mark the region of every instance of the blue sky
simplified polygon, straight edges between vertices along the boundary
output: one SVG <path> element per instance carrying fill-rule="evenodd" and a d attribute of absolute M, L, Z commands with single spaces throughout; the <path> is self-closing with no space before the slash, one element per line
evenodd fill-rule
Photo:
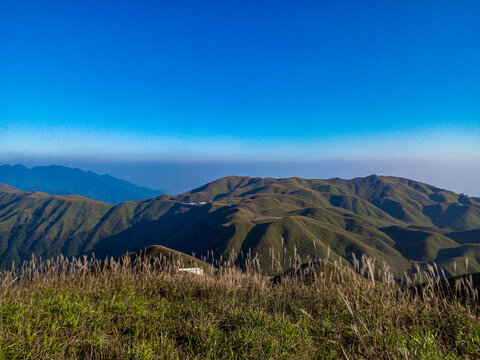
<path fill-rule="evenodd" d="M 65 157 L 115 161 L 213 161 L 286 160 L 290 161 L 411 159 L 479 161 L 480 152 L 480 3 L 476 1 L 183 1 L 27 1 L 5 0 L 0 3 L 0 158 Z"/>

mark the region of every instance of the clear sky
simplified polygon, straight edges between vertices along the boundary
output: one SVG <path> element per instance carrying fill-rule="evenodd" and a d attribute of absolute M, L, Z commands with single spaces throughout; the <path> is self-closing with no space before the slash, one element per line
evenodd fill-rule
<path fill-rule="evenodd" d="M 264 161 L 387 160 L 477 161 L 480 157 L 480 1 L 339 1 L 120 1 L 33 1 L 1 0 L 0 5 L 0 160 L 35 156 L 67 157 L 111 161 L 249 161 L 257 159 Z"/>

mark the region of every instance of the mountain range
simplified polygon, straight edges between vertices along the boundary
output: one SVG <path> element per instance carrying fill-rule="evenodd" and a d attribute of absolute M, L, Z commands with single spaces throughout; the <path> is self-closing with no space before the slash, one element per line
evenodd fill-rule
<path fill-rule="evenodd" d="M 159 190 L 153 190 L 143 187 L 137 186 L 126 181 L 115 178 L 109 175 L 99 175 L 90 171 L 84 171 L 56 165 L 48 166 L 37 166 L 30 169 L 22 165 L 4 165 L 0 167 L 0 183 L 4 183 L 26 191 L 38 191 L 56 195 L 79 195 L 87 197 L 112 204 L 117 204 L 126 201 L 151 198 L 164 193 Z"/>
<path fill-rule="evenodd" d="M 62 254 L 69 256 L 90 255 L 94 253 L 96 257 L 117 256 L 153 245 L 160 245 L 199 257 L 210 256 L 218 260 L 234 256 L 234 260 L 242 267 L 246 258 L 254 258 L 266 273 L 275 274 L 288 268 L 293 257 L 298 255 L 301 259 L 325 257 L 329 254 L 331 260 L 353 262 L 353 254 L 358 257 L 365 253 L 381 264 L 385 261 L 398 279 L 405 272 L 413 271 L 415 264 L 437 263 L 449 275 L 480 270 L 480 199 L 460 194 L 408 179 L 373 175 L 363 178 L 318 180 L 297 178 L 277 179 L 233 176 L 222 178 L 180 195 L 161 195 L 152 199 L 125 202 L 115 206 L 79 196 L 55 196 L 44 193 L 22 191 L 6 185 L 0 186 L 0 267 L 5 268 L 29 258 L 33 254 L 45 258 Z M 468 270 L 464 262 L 468 256 Z"/>

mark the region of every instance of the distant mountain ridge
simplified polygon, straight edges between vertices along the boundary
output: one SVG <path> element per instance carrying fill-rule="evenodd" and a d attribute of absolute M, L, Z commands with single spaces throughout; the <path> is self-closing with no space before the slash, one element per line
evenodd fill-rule
<path fill-rule="evenodd" d="M 137 186 L 126 181 L 115 178 L 109 175 L 99 175 L 93 172 L 70 168 L 56 165 L 48 166 L 37 166 L 30 169 L 22 165 L 4 165 L 0 167 L 0 182 L 25 191 L 38 191 L 47 193 L 53 195 L 81 195 L 96 200 L 112 204 L 117 204 L 126 201 L 145 199 L 151 198 L 164 193 L 161 191 L 148 189 L 148 188 Z"/>
<path fill-rule="evenodd" d="M 387 263 L 397 277 L 414 269 L 415 263 L 425 264 L 434 261 L 452 276 L 465 271 L 465 258 L 469 259 L 469 272 L 480 271 L 480 199 L 467 196 L 408 179 L 373 175 L 364 178 L 323 180 L 295 178 L 279 179 L 232 176 L 219 179 L 186 193 L 178 195 L 162 195 L 152 199 L 127 202 L 114 206 L 77 196 L 57 196 L 0 188 L 0 267 L 8 267 L 14 259 L 17 264 L 35 254 L 44 258 L 57 255 L 76 256 L 93 253 L 98 257 L 117 256 L 153 245 L 160 245 L 189 254 L 195 253 L 197 257 L 208 255 L 220 260 L 235 254 L 235 260 L 241 267 L 247 253 L 256 258 L 265 272 L 275 274 L 288 269 L 290 260 L 296 253 L 302 260 L 325 257 L 330 249 L 330 260 L 353 261 L 352 253 L 359 257 L 364 252 L 380 264 Z"/>

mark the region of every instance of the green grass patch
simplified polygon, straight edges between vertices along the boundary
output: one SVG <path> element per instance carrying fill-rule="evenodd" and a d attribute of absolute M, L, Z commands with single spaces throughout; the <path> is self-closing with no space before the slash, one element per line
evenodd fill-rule
<path fill-rule="evenodd" d="M 339 359 L 388 359 L 476 359 L 480 351 L 480 322 L 477 303 L 437 297 L 418 297 L 397 292 L 390 286 L 352 275 L 352 269 L 336 264 L 334 269 L 331 264 L 312 281 L 305 282 L 293 277 L 276 284 L 258 273 L 246 274 L 232 267 L 202 276 L 155 270 L 146 264 L 139 269 L 112 262 L 100 270 L 91 271 L 91 264 L 74 261 L 59 260 L 47 267 L 28 266 L 14 273 L 2 272 L 0 292 L 0 359 Z"/>

